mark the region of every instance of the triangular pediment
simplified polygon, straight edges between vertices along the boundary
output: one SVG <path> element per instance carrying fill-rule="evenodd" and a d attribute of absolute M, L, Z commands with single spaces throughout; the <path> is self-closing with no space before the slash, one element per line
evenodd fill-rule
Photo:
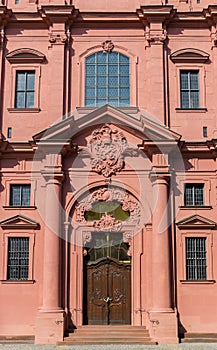
<path fill-rule="evenodd" d="M 38 229 L 40 226 L 38 222 L 32 219 L 22 215 L 19 214 L 0 221 L 0 226 L 4 229 L 9 229 L 7 228 L 14 229 Z"/>
<path fill-rule="evenodd" d="M 191 216 L 190 216 L 181 220 L 176 223 L 179 229 L 201 229 L 208 228 L 212 229 L 216 227 L 216 222 L 213 221 L 202 216 L 196 214 Z"/>
<path fill-rule="evenodd" d="M 93 128 L 94 125 L 105 124 L 110 124 L 119 125 L 121 128 L 138 135 L 144 140 L 150 140 L 154 142 L 178 142 L 181 136 L 162 124 L 162 123 L 144 111 L 138 110 L 133 113 L 129 112 L 133 109 L 124 110 L 116 108 L 109 105 L 105 105 L 99 108 L 91 110 L 87 110 L 87 114 L 76 111 L 71 115 L 64 119 L 52 125 L 48 128 L 33 136 L 33 139 L 37 142 L 58 142 L 63 144 L 67 141 L 73 138 L 73 136 L 88 128 Z"/>

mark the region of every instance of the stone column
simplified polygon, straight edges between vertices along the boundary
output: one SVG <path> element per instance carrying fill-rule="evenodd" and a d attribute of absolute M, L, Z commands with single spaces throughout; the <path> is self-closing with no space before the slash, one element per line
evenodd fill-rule
<path fill-rule="evenodd" d="M 62 174 L 53 174 L 45 173 L 44 175 L 47 181 L 46 186 L 46 199 L 45 197 L 46 209 L 44 239 L 44 261 L 43 265 L 44 269 L 43 274 L 43 298 L 42 311 L 44 312 L 57 311 L 61 310 L 60 297 L 60 241 L 59 237 L 60 229 L 60 200 L 61 190 Z"/>
<path fill-rule="evenodd" d="M 46 182 L 46 187 L 44 195 L 45 206 L 44 225 L 44 247 L 43 270 L 42 299 L 42 305 L 39 310 L 39 314 L 36 321 L 36 336 L 35 340 L 36 344 L 53 344 L 63 339 L 64 327 L 64 311 L 61 304 L 61 286 L 62 286 L 60 277 L 61 257 L 60 245 L 61 215 L 61 186 L 63 179 L 63 174 L 61 170 L 61 156 L 57 154 L 47 154 L 46 159 L 47 165 L 46 163 L 45 170 L 41 172 Z"/>
<path fill-rule="evenodd" d="M 169 174 L 161 175 L 163 174 L 152 174 L 153 192 L 153 196 L 154 202 L 152 224 L 152 311 L 171 311 L 171 289 L 170 272 L 171 268 L 170 263 L 169 232 L 168 223 L 168 214 L 167 210 L 168 200 L 168 186 Z"/>
<path fill-rule="evenodd" d="M 160 343 L 178 343 L 178 331 L 176 310 L 173 309 L 172 296 L 172 292 L 173 284 L 171 279 L 172 263 L 172 247 L 170 237 L 170 224 L 168 219 L 169 215 L 170 207 L 168 199 L 168 192 L 170 176 L 168 161 L 168 155 L 157 153 L 152 156 L 153 167 L 150 176 L 152 182 L 153 194 L 152 223 L 152 265 L 151 269 L 152 289 L 152 306 L 149 312 L 149 328 L 152 339 L 153 338 Z"/>

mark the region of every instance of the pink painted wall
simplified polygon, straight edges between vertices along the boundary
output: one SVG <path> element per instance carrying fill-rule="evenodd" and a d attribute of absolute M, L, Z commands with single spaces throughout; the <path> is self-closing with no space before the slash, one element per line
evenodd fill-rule
<path fill-rule="evenodd" d="M 39 1 L 38 5 L 21 0 L 18 5 L 14 5 L 14 1 L 8 0 L 7 5 L 8 15 L 0 14 L 6 21 L 4 32 L 5 38 L 0 47 L 1 73 L 0 88 L 2 92 L 1 99 L 2 132 L 1 155 L 1 195 L 0 218 L 4 220 L 18 214 L 23 215 L 40 223 L 38 229 L 28 228 L 1 228 L 0 241 L 0 335 L 31 335 L 36 333 L 36 317 L 42 304 L 43 286 L 43 268 L 45 220 L 45 196 L 46 180 L 40 175 L 46 164 L 45 154 L 39 156 L 39 161 L 33 158 L 36 147 L 33 136 L 62 120 L 64 115 L 74 115 L 75 120 L 85 120 L 85 115 L 91 113 L 91 109 L 80 111 L 78 107 L 84 107 L 84 76 L 85 56 L 102 50 L 102 41 L 112 40 L 115 50 L 127 55 L 130 59 L 131 107 L 138 107 L 138 111 L 127 110 L 128 118 L 123 131 L 126 138 L 135 148 L 148 138 L 145 128 L 144 133 L 133 130 L 143 115 L 155 120 L 181 135 L 180 149 L 185 163 L 186 173 L 180 166 L 179 161 L 174 158 L 171 162 L 175 168 L 179 190 L 176 199 L 180 205 L 175 222 L 196 214 L 216 222 L 217 213 L 216 192 L 216 144 L 215 140 L 217 131 L 216 106 L 217 57 L 215 13 L 216 9 L 210 9 L 208 0 L 197 4 L 195 0 L 191 5 L 184 1 L 170 1 L 169 4 L 174 6 L 165 25 L 163 14 L 156 21 L 155 14 L 137 14 L 136 10 L 140 8 L 140 1 L 135 1 L 98 1 L 76 0 L 73 4 L 78 12 L 71 9 L 68 13 L 59 15 L 61 7 L 54 13 L 50 10 L 38 10 L 44 5 L 65 5 L 59 1 L 48 2 Z M 180 229 L 173 224 L 170 233 L 172 237 L 171 248 L 172 252 L 171 269 L 174 278 L 171 283 L 172 303 L 178 310 L 180 322 L 187 332 L 216 332 L 216 305 L 217 245 L 216 228 L 189 228 Z M 17 282 L 13 283 L 5 281 L 7 264 L 6 237 L 15 234 L 29 234 L 34 238 L 32 260 L 32 277 L 34 283 Z M 63 208 L 68 208 L 75 191 L 85 193 L 84 187 L 102 184 L 102 176 L 91 171 L 90 161 L 87 156 L 79 158 L 73 154 L 63 155 L 63 169 L 67 176 L 61 187 Z M 193 233 L 209 237 L 207 250 L 209 283 L 185 283 L 184 237 Z M 152 303 L 152 267 L 150 262 L 153 258 L 151 240 L 152 231 L 151 227 L 152 221 L 151 216 L 147 226 L 142 232 L 142 242 L 138 239 L 138 245 L 141 250 L 141 295 L 142 323 L 149 327 L 145 310 L 150 310 Z M 21 67 L 37 70 L 37 110 L 21 111 L 14 109 L 14 73 Z M 179 93 L 179 69 L 193 69 L 200 71 L 200 96 L 201 110 L 180 110 Z M 152 166 L 151 147 L 147 145 L 145 160 L 141 158 L 132 164 L 132 159 L 128 158 L 125 169 L 115 176 L 116 183 L 128 186 L 139 198 L 141 181 L 137 174 L 142 172 L 146 182 Z M 183 185 L 186 181 L 193 182 L 202 181 L 205 185 L 205 206 L 201 208 L 183 208 Z M 31 183 L 31 208 L 9 208 L 9 187 L 15 183 Z M 45 57 L 44 61 L 31 63 L 9 62 L 5 55 L 19 48 L 29 48 L 40 51 Z M 170 58 L 170 53 L 187 48 L 202 50 L 210 56 L 206 62 L 173 62 Z M 96 125 L 105 122 L 100 112 L 98 122 L 86 127 L 85 121 L 72 140 L 82 151 Z M 157 0 L 143 3 L 154 11 L 161 11 L 154 6 L 161 6 L 162 2 Z M 60 132 L 54 127 L 51 131 L 64 136 L 64 125 L 60 123 Z M 64 263 L 61 264 L 61 285 L 64 285 Z M 151 185 L 144 195 L 152 199 L 152 190 Z M 60 294 L 62 307 L 64 307 L 64 287 Z M 12 138 L 7 140 L 8 128 L 12 128 Z M 76 282 L 72 282 L 70 299 L 73 303 L 73 287 Z M 207 127 L 208 137 L 203 136 L 203 126 Z M 71 40 L 69 45 L 64 44 L 67 35 Z M 163 32 L 166 28 L 165 38 L 159 40 Z M 119 112 L 114 112 L 115 118 L 119 118 Z M 59 231 L 64 234 L 64 224 Z M 53 35 L 56 41 L 48 40 Z M 74 20 L 69 14 L 74 12 Z M 120 121 L 125 118 L 121 114 Z"/>

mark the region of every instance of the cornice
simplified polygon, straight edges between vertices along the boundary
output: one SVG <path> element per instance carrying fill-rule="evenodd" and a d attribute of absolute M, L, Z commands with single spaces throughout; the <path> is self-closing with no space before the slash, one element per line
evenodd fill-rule
<path fill-rule="evenodd" d="M 176 9 L 171 5 L 160 5 L 162 6 L 156 5 L 147 5 L 143 6 L 140 6 L 140 9 L 137 9 L 136 11 L 139 18 L 143 20 L 147 20 L 149 22 L 155 20 L 162 21 L 162 22 L 169 19 L 172 19 L 176 13 Z"/>
<path fill-rule="evenodd" d="M 199 141 L 181 141 L 180 143 L 180 147 L 182 152 L 208 152 L 211 154 L 215 153 L 214 154 L 215 157 L 217 154 L 217 139 L 211 139 L 213 140 Z"/>
<path fill-rule="evenodd" d="M 79 10 L 77 9 L 72 5 L 42 5 L 38 10 L 39 13 L 42 18 L 45 22 L 49 24 L 62 22 L 71 23 L 76 19 L 79 13 Z"/>
<path fill-rule="evenodd" d="M 81 12 L 83 13 L 79 13 L 79 15 L 76 20 L 76 22 L 83 23 L 93 22 L 102 23 L 110 23 L 108 22 L 117 23 L 121 23 L 132 22 L 139 23 L 138 18 L 136 13 L 132 12 L 85 12 Z"/>

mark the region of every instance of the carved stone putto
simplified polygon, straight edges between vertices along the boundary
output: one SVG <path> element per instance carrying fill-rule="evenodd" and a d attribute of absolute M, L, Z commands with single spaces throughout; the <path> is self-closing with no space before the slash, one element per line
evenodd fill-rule
<path fill-rule="evenodd" d="M 122 225 L 120 220 L 116 220 L 112 215 L 106 213 L 106 214 L 103 215 L 100 220 L 96 221 L 94 221 L 93 226 L 96 230 L 101 231 L 114 231 L 116 232 L 121 230 Z"/>
<path fill-rule="evenodd" d="M 110 177 L 123 169 L 124 165 L 124 153 L 129 147 L 127 141 L 122 132 L 120 132 L 116 129 L 113 129 L 107 124 L 100 128 L 93 131 L 88 146 L 91 156 L 91 165 L 93 170 L 102 175 L 106 178 Z"/>
<path fill-rule="evenodd" d="M 102 47 L 104 52 L 110 52 L 114 49 L 114 45 L 112 41 L 111 40 L 107 40 L 103 42 L 102 43 Z"/>

